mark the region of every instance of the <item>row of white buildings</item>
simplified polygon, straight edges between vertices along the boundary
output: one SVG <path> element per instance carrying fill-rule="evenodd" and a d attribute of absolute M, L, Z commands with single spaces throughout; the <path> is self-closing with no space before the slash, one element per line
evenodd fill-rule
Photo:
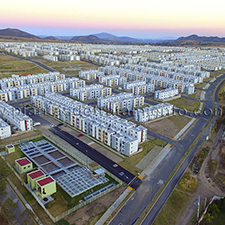
<path fill-rule="evenodd" d="M 47 73 L 43 73 L 32 75 L 33 74 L 16 75 L 12 75 L 12 77 L 6 78 L 2 78 L 0 81 L 0 90 L 2 90 L 6 88 L 9 88 L 21 86 L 34 84 L 46 82 L 51 82 L 65 79 L 65 75 L 60 73 L 61 72 L 51 72 Z"/>
<path fill-rule="evenodd" d="M 179 92 L 189 94 L 193 94 L 195 89 L 194 84 L 194 82 L 181 80 L 182 79 L 175 79 L 168 77 L 161 76 L 158 74 L 150 74 L 142 72 L 136 71 L 132 71 L 134 70 L 124 68 L 108 67 L 101 67 L 100 70 L 101 71 L 107 74 L 111 74 L 110 76 L 120 77 L 118 76 L 124 77 L 128 80 L 137 81 L 142 80 L 140 81 L 144 81 L 147 83 L 154 84 L 155 88 L 175 88 L 179 90 Z M 113 74 L 115 73 L 116 75 Z"/>
<path fill-rule="evenodd" d="M 65 78 L 63 79 L 59 79 L 55 81 L 46 81 L 16 86 L 16 88 L 13 84 L 12 87 L 3 88 L 0 92 L 0 100 L 7 102 L 8 101 L 13 101 L 18 99 L 29 98 L 30 96 L 37 95 L 44 95 L 45 93 L 54 92 L 60 92 L 67 91 L 74 88 L 85 87 L 86 84 L 84 80 L 80 80 L 77 78 Z"/>
<path fill-rule="evenodd" d="M 0 117 L 7 121 L 9 123 L 14 126 L 18 129 L 22 131 L 28 131 L 33 129 L 33 120 L 28 116 L 24 114 L 20 111 L 12 106 L 2 101 L 0 101 Z"/>
<path fill-rule="evenodd" d="M 144 97 L 139 95 L 133 96 L 133 94 L 131 93 L 119 93 L 121 94 L 104 97 L 102 97 L 97 99 L 97 106 L 100 108 L 105 109 L 113 113 L 126 110 L 131 111 L 133 110 L 133 108 L 139 107 L 144 105 Z"/>
<path fill-rule="evenodd" d="M 162 104 L 153 105 L 140 109 L 134 110 L 133 112 L 135 121 L 141 122 L 145 122 L 156 119 L 160 118 L 164 116 L 173 114 L 174 110 L 174 106 L 172 104 L 166 103 L 160 103 Z"/>
<path fill-rule="evenodd" d="M 93 84 L 88 86 L 77 88 L 71 88 L 70 91 L 70 95 L 77 98 L 79 100 L 84 101 L 92 99 L 94 99 L 102 97 L 110 96 L 112 93 L 112 88 L 106 87 L 100 84 Z"/>
<path fill-rule="evenodd" d="M 138 126 L 134 123 L 126 120 L 114 115 L 109 114 L 103 111 L 98 109 L 73 100 L 67 97 L 63 96 L 59 94 L 53 94 L 51 93 L 44 96 L 35 96 L 31 97 L 31 103 L 36 107 L 68 123 L 78 129 L 84 132 L 116 150 L 128 156 L 138 152 L 138 144 L 144 142 L 147 138 L 147 129 L 142 126 Z"/>

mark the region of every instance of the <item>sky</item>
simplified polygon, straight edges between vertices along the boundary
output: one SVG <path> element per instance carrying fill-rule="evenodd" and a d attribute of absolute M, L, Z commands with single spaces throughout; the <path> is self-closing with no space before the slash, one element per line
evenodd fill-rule
<path fill-rule="evenodd" d="M 125 0 L 114 0 L 110 1 L 102 0 L 83 0 L 81 1 L 71 0 L 1 0 L 0 15 L 0 29 L 9 28 L 17 28 L 35 35 L 58 36 L 76 36 L 93 34 L 103 32 L 107 32 L 119 36 L 129 36 L 135 38 L 157 39 L 158 38 L 187 36 L 193 34 L 209 36 L 214 36 L 225 37 L 225 0 L 219 0 L 210 1 L 202 0 L 190 0 L 186 1 L 176 0 L 141 0 L 137 1 Z"/>

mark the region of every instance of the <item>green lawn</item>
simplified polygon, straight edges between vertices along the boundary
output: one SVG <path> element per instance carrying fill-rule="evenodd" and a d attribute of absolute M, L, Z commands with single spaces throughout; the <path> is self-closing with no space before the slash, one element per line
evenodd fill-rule
<path fill-rule="evenodd" d="M 185 109 L 189 111 L 191 111 L 198 110 L 199 108 L 200 103 L 197 101 L 192 100 L 184 98 L 178 98 L 180 99 L 176 99 L 168 102 L 170 103 L 177 107 L 181 109 Z"/>
<path fill-rule="evenodd" d="M 154 225 L 171 225 L 176 223 L 176 220 L 180 213 L 182 213 L 190 200 L 190 196 L 186 193 L 180 191 L 176 189 L 172 192 L 172 193 L 160 212 L 156 218 L 156 219 L 153 224 Z"/>

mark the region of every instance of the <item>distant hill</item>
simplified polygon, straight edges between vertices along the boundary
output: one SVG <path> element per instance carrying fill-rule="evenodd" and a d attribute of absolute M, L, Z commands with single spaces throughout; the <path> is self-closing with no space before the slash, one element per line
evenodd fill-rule
<path fill-rule="evenodd" d="M 75 36 L 69 40 L 76 41 L 92 42 L 97 42 L 102 40 L 94 35 L 89 35 L 87 36 Z"/>
<path fill-rule="evenodd" d="M 93 35 L 103 40 L 113 41 L 124 42 L 142 42 L 141 40 L 133 38 L 127 37 L 120 37 L 107 33 L 106 33 L 102 32 L 104 33 L 95 34 Z"/>
<path fill-rule="evenodd" d="M 212 37 L 214 36 L 206 37 L 208 36 L 199 36 L 195 34 L 185 37 L 180 37 L 175 41 L 191 41 L 206 42 L 225 42 L 225 37 L 221 38 L 220 38 L 216 36 Z"/>
<path fill-rule="evenodd" d="M 18 29 L 14 29 L 8 28 L 6 29 L 1 29 L 0 32 L 0 36 L 17 37 L 25 38 L 36 39 L 40 39 L 40 38 L 36 36 L 20 30 Z"/>
<path fill-rule="evenodd" d="M 49 36 L 42 39 L 51 40 L 59 41 L 59 39 L 53 36 Z"/>

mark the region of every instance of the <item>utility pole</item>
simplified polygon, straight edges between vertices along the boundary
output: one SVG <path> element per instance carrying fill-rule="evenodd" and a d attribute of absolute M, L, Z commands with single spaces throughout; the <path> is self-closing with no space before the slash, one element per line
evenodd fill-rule
<path fill-rule="evenodd" d="M 197 223 L 198 225 L 199 216 L 200 202 L 200 196 L 198 196 L 198 203 L 197 216 Z"/>

